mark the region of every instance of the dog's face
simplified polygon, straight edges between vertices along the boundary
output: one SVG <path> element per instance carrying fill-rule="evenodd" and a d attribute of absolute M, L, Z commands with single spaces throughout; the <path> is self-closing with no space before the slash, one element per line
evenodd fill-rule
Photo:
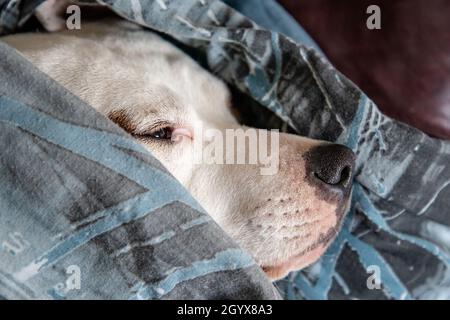
<path fill-rule="evenodd" d="M 280 278 L 290 270 L 304 267 L 316 260 L 324 251 L 337 232 L 348 204 L 354 163 L 354 154 L 344 147 L 287 134 L 279 135 L 278 172 L 273 175 L 262 175 L 260 164 L 212 164 L 195 162 L 196 143 L 205 147 L 209 141 L 200 133 L 211 129 L 225 134 L 226 129 L 243 129 L 230 110 L 230 94 L 225 84 L 201 68 L 186 55 L 156 35 L 124 22 L 83 24 L 82 30 L 56 34 L 24 35 L 2 38 L 8 43 L 17 48 L 39 68 L 82 99 L 115 122 L 134 137 L 158 159 L 190 192 L 223 229 L 245 249 L 249 251 L 272 279 Z M 250 148 L 248 144 L 236 148 Z"/>

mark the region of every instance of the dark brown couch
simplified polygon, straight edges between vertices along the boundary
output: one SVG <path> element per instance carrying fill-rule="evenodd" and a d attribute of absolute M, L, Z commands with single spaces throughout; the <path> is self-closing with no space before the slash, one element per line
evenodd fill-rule
<path fill-rule="evenodd" d="M 297 19 L 316 41 L 336 67 L 359 86 L 379 107 L 383 112 L 395 118 L 410 124 L 436 137 L 450 139 L 450 0 L 379 0 L 279 0 L 281 4 Z M 369 30 L 366 26 L 367 13 L 366 8 L 372 4 L 378 5 L 381 10 L 381 30 Z"/>

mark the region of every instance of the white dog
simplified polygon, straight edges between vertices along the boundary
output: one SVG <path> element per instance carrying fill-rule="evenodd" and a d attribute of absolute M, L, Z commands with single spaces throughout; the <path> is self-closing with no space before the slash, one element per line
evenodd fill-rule
<path fill-rule="evenodd" d="M 336 234 L 348 205 L 354 166 L 354 154 L 345 147 L 287 134 L 279 134 L 279 172 L 274 175 L 260 175 L 260 164 L 207 164 L 194 162 L 194 142 L 206 143 L 203 136 L 196 134 L 199 128 L 220 130 L 244 128 L 233 115 L 230 106 L 230 92 L 224 83 L 203 69 L 184 53 L 152 32 L 124 20 L 115 18 L 91 23 L 83 23 L 81 30 L 50 33 L 18 34 L 0 39 L 18 50 L 37 67 L 87 103 L 111 119 L 145 146 L 189 191 L 224 230 L 242 247 L 250 252 L 271 279 L 281 278 L 291 270 L 304 267 L 318 259 Z M 237 146 L 244 149 L 250 146 Z"/>

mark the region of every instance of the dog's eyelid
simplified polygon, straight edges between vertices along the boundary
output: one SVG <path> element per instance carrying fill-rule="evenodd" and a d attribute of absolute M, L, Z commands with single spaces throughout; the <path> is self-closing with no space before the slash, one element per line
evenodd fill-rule
<path fill-rule="evenodd" d="M 166 120 L 155 121 L 151 126 L 145 126 L 139 127 L 135 130 L 133 134 L 136 138 L 153 140 L 163 142 L 169 142 L 175 144 L 181 142 L 185 139 L 193 140 L 193 136 L 192 131 L 186 127 L 178 123 L 171 122 Z"/>
<path fill-rule="evenodd" d="M 144 121 L 136 125 L 134 131 L 133 129 L 133 134 L 139 136 L 147 136 L 159 130 L 166 128 L 174 128 L 175 126 L 173 123 L 165 120 L 160 120 L 162 121 L 156 121 L 154 122 L 150 125 Z"/>
<path fill-rule="evenodd" d="M 161 120 L 154 122 L 151 126 L 144 131 L 148 132 L 153 132 L 161 129 L 171 127 L 169 128 L 174 128 L 175 126 L 175 124 L 169 121 L 165 120 Z"/>

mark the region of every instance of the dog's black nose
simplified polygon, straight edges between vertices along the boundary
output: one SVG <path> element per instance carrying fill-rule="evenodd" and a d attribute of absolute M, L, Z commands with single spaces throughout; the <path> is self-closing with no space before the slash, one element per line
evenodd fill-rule
<path fill-rule="evenodd" d="M 307 169 L 314 177 L 316 179 L 331 187 L 340 189 L 346 191 L 350 189 L 354 171 L 355 163 L 355 154 L 348 148 L 344 146 L 335 144 L 325 144 L 313 148 L 313 149 L 308 152 Z"/>

